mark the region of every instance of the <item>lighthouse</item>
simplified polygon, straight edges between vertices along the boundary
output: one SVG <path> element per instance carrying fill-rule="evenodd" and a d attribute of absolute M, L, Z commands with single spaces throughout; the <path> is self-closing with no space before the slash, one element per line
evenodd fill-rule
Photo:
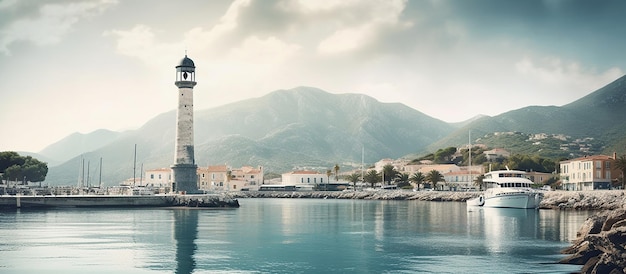
<path fill-rule="evenodd" d="M 176 79 L 175 84 L 178 88 L 178 102 L 176 126 L 175 155 L 174 164 L 171 166 L 172 170 L 172 190 L 185 193 L 198 193 L 197 180 L 197 168 L 194 157 L 194 143 L 193 138 L 194 134 L 193 125 L 193 89 L 196 84 L 195 79 L 195 65 L 193 61 L 185 55 L 176 68 Z"/>

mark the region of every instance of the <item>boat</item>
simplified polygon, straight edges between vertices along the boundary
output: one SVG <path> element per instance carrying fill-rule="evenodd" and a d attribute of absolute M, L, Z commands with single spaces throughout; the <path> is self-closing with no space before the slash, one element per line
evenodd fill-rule
<path fill-rule="evenodd" d="M 479 196 L 471 199 L 466 200 L 467 206 L 483 206 L 484 204 L 484 196 L 482 195 Z"/>
<path fill-rule="evenodd" d="M 510 170 L 506 170 L 492 171 L 485 174 L 483 181 L 486 185 L 486 189 L 483 195 L 484 202 L 483 207 L 510 208 L 515 208 L 534 209 L 538 208 L 540 203 L 543 198 L 543 193 L 530 187 L 534 183 L 525 177 L 526 172 L 517 170 Z"/>

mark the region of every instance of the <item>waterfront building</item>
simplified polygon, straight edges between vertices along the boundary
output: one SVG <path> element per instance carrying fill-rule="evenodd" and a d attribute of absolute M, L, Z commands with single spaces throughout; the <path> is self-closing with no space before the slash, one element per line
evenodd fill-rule
<path fill-rule="evenodd" d="M 541 172 L 531 171 L 526 173 L 526 178 L 527 178 L 531 181 L 536 184 L 542 184 L 545 182 L 549 179 L 555 177 L 557 177 L 557 175 L 552 173 L 547 173 Z"/>
<path fill-rule="evenodd" d="M 316 184 L 328 184 L 328 175 L 320 173 L 316 171 L 299 170 L 297 171 L 293 171 L 282 174 L 282 185 L 308 185 L 313 186 Z"/>
<path fill-rule="evenodd" d="M 615 154 L 613 157 L 605 155 L 594 155 L 592 156 L 586 156 L 560 162 L 560 178 L 564 190 L 586 190 L 609 189 L 612 180 L 617 178 L 618 172 L 611 172 L 614 168 Z"/>
<path fill-rule="evenodd" d="M 479 165 L 469 167 L 465 166 L 461 167 L 457 170 L 444 173 L 442 173 L 445 181 L 446 189 L 451 190 L 459 191 L 478 190 L 479 188 L 475 183 L 478 177 L 484 173 L 483 167 L 484 166 L 480 165 Z M 423 172 L 425 176 L 428 174 Z"/>
<path fill-rule="evenodd" d="M 224 189 L 230 178 L 228 177 L 230 168 L 226 165 L 211 165 L 213 166 L 201 167 L 198 168 L 198 189 L 205 191 L 224 190 Z"/>
<path fill-rule="evenodd" d="M 231 169 L 231 179 L 233 180 L 245 182 L 245 186 L 250 190 L 258 190 L 259 185 L 263 184 L 264 180 L 264 173 L 262 165 L 256 168 L 249 166 L 244 166 L 237 169 Z M 240 189 L 242 188 L 237 188 Z"/>
<path fill-rule="evenodd" d="M 178 102 L 176 126 L 175 155 L 174 164 L 171 166 L 172 170 L 172 189 L 177 192 L 186 193 L 194 193 L 198 192 L 197 179 L 197 165 L 195 164 L 193 134 L 194 136 L 193 123 L 193 89 L 196 84 L 195 77 L 195 65 L 193 61 L 185 55 L 178 66 L 176 66 L 176 79 L 175 84 L 178 88 Z"/>
<path fill-rule="evenodd" d="M 145 185 L 148 186 L 158 188 L 163 188 L 167 190 L 168 193 L 171 188 L 172 168 L 158 168 L 156 169 L 145 170 Z"/>

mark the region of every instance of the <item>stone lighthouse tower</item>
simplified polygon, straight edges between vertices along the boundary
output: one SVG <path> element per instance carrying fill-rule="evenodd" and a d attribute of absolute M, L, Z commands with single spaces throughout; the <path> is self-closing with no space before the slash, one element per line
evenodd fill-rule
<path fill-rule="evenodd" d="M 178 66 L 176 66 L 176 80 L 175 84 L 178 88 L 178 103 L 176 127 L 175 154 L 175 158 L 174 165 L 171 166 L 173 183 L 171 188 L 175 191 L 189 193 L 198 193 L 196 166 L 194 156 L 194 143 L 193 138 L 194 134 L 193 125 L 193 89 L 196 84 L 195 79 L 195 63 L 185 55 Z"/>

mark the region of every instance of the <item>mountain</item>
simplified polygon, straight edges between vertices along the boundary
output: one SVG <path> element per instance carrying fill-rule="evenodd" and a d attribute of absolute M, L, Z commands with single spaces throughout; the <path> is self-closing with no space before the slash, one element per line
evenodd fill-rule
<path fill-rule="evenodd" d="M 437 148 L 467 144 L 469 130 L 474 139 L 496 132 L 521 132 L 530 134 L 535 133 L 560 134 L 570 136 L 574 139 L 581 138 L 594 138 L 604 146 L 598 150 L 604 153 L 611 153 L 615 151 L 622 151 L 626 144 L 624 140 L 626 133 L 626 120 L 622 119 L 626 116 L 626 75 L 582 98 L 564 106 L 531 106 L 511 111 L 492 117 L 486 116 L 467 124 L 445 138 L 430 145 L 427 149 L 432 150 Z"/>
<path fill-rule="evenodd" d="M 195 131 L 194 137 L 196 164 L 202 166 L 218 164 L 264 166 L 266 171 L 280 173 L 296 168 L 315 168 L 326 170 L 338 163 L 344 166 L 351 164 L 360 165 L 362 148 L 365 152 L 365 161 L 370 163 L 386 157 L 397 158 L 412 152 L 423 150 L 426 146 L 448 135 L 454 130 L 453 126 L 398 103 L 381 103 L 368 96 L 356 94 L 331 94 L 316 88 L 301 87 L 288 90 L 279 90 L 259 98 L 250 99 L 214 108 L 196 111 L 194 115 Z M 91 150 L 83 150 L 82 155 L 73 158 L 58 166 L 51 168 L 46 181 L 53 185 L 72 185 L 76 183 L 83 160 L 90 165 L 90 177 L 97 176 L 95 168 L 101 156 L 103 160 L 103 180 L 112 186 L 136 174 L 140 177 L 142 165 L 144 170 L 169 166 L 173 163 L 176 112 L 170 111 L 157 116 L 137 130 L 128 131 L 107 139 L 103 145 Z M 133 169 L 134 149 L 137 144 L 137 166 Z M 69 140 L 65 139 L 56 144 L 69 144 Z"/>
<path fill-rule="evenodd" d="M 87 151 L 92 151 L 100 148 L 116 140 L 121 133 L 103 129 L 100 129 L 87 134 L 78 133 L 74 133 L 55 143 L 48 146 L 37 154 L 42 155 L 49 159 L 54 159 L 49 162 L 50 166 L 53 166 L 59 163 L 62 163 L 79 155 Z"/>

